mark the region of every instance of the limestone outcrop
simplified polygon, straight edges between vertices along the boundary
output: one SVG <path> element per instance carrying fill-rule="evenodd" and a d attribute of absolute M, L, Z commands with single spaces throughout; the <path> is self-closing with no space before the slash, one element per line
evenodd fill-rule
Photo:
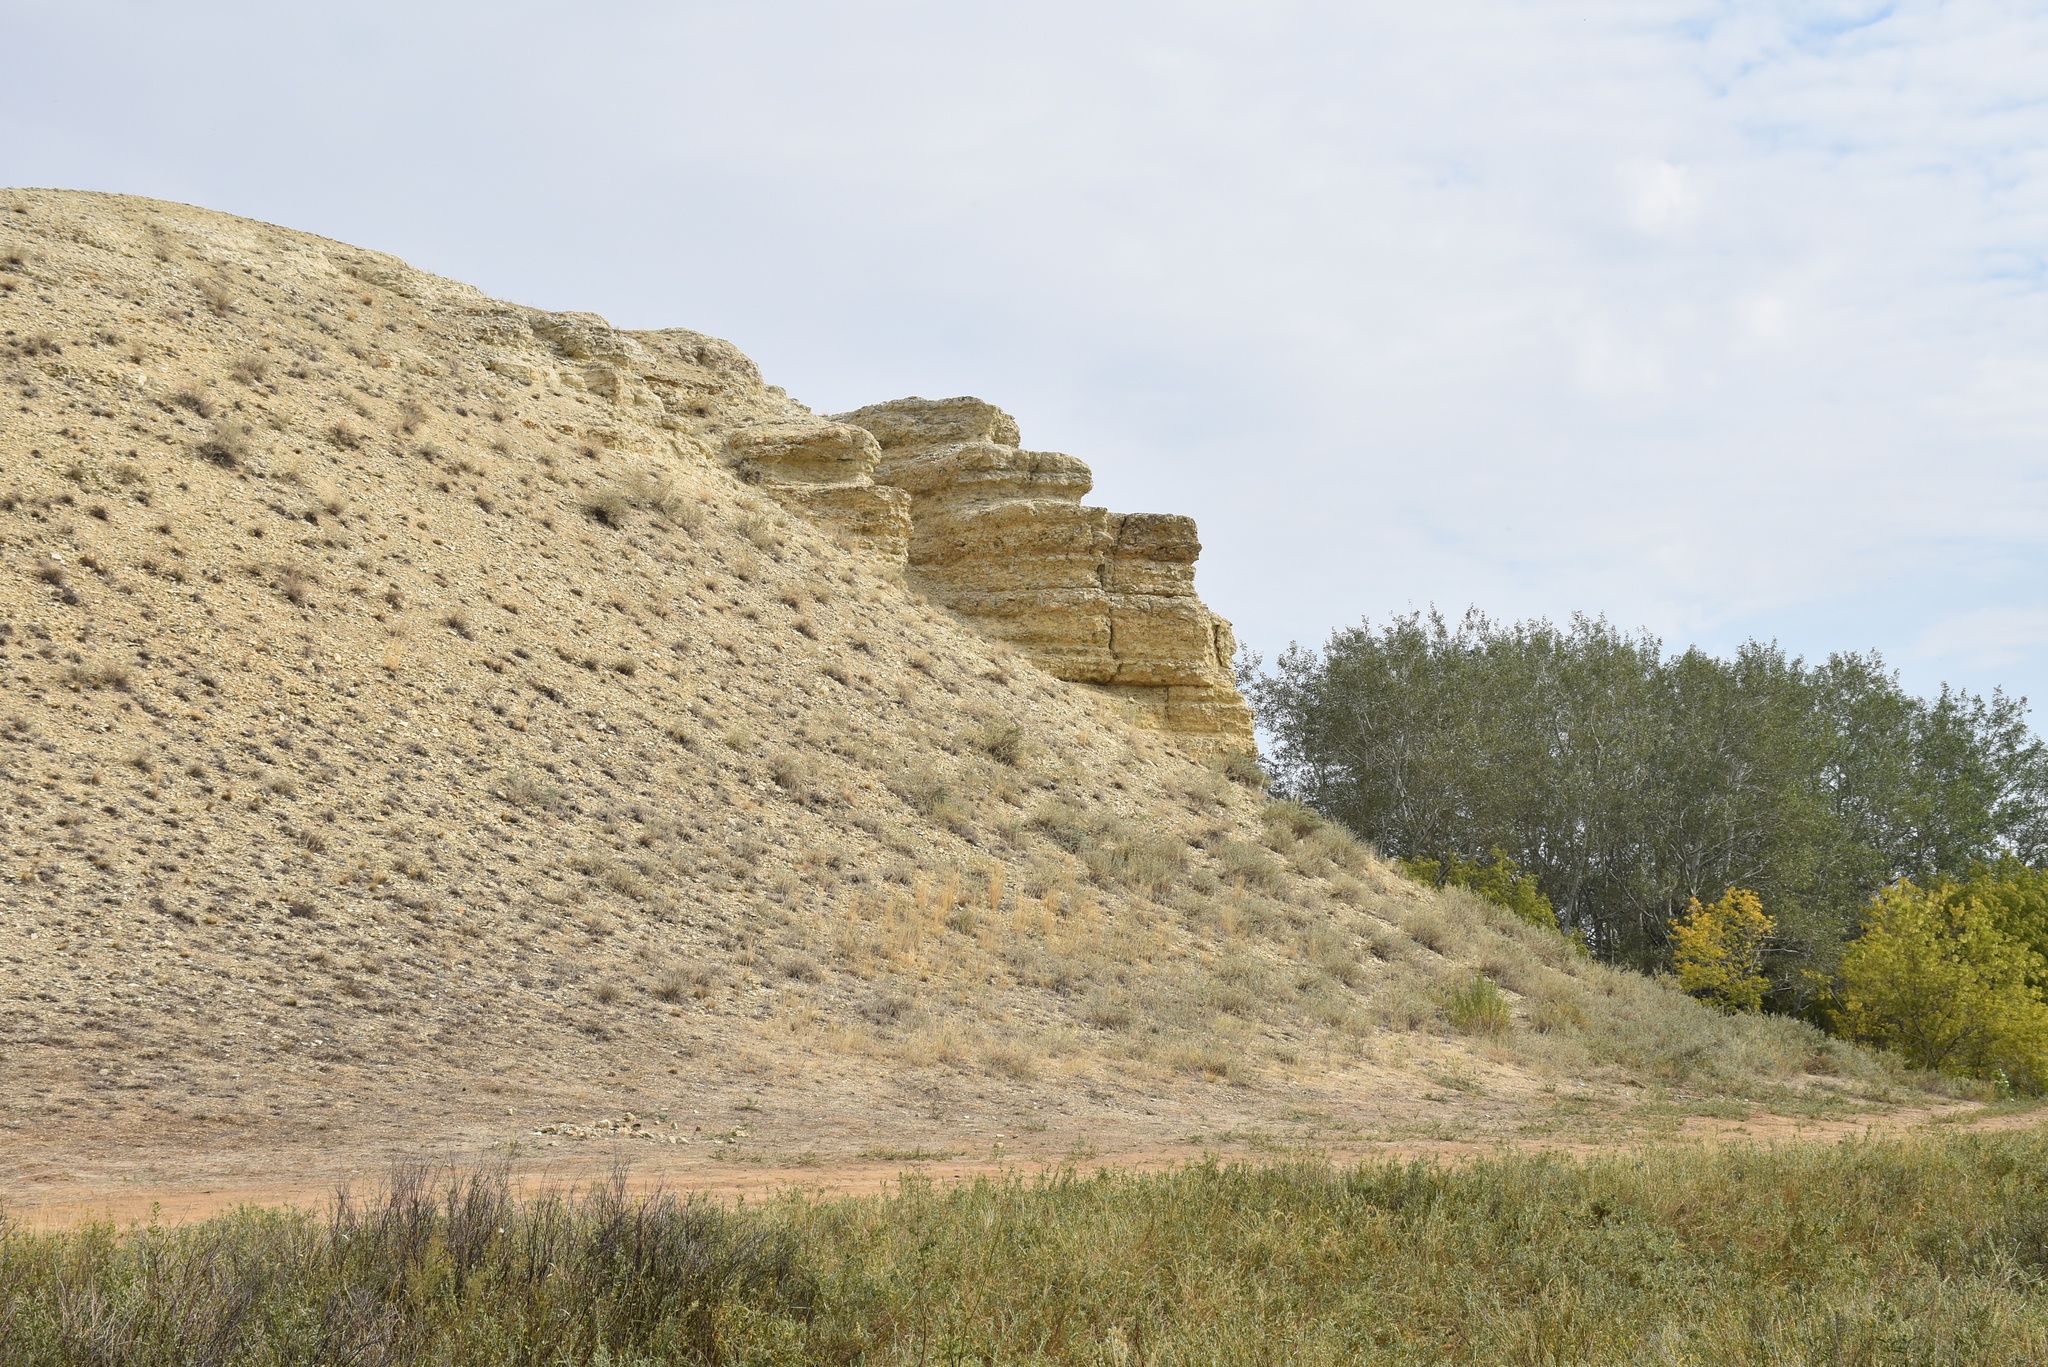
<path fill-rule="evenodd" d="M 854 545 L 899 564 L 906 560 L 911 530 L 910 495 L 900 488 L 876 483 L 872 477 L 882 454 L 875 438 L 860 428 L 838 423 L 786 422 L 743 428 L 727 439 L 727 456 L 741 478 L 762 488 L 781 503 L 839 531 Z"/>
<path fill-rule="evenodd" d="M 896 400 L 830 418 L 813 414 L 770 385 L 730 344 L 682 330 L 627 334 L 592 315 L 498 308 L 491 337 L 503 347 L 490 366 L 516 381 L 601 395 L 655 429 L 685 434 L 677 452 L 722 430 L 723 460 L 737 475 L 790 509 L 838 532 L 845 542 L 905 568 L 921 589 L 993 636 L 1015 644 L 1055 675 L 1127 698 L 1145 721 L 1202 748 L 1253 750 L 1251 713 L 1233 685 L 1233 632 L 1194 595 L 1193 569 L 1200 547 L 1192 519 L 1168 514 L 1117 514 L 1081 502 L 1093 484 L 1088 466 L 1066 454 L 1025 450 L 1014 418 L 976 398 Z M 729 430 L 715 420 L 743 404 L 756 416 Z"/>
<path fill-rule="evenodd" d="M 1195 594 L 1192 571 L 1200 549 L 1193 520 L 1172 514 L 1118 514 L 1080 503 L 1093 484 L 1087 465 L 1066 454 L 1023 450 L 1015 419 L 989 403 L 965 397 L 944 400 L 902 399 L 835 417 L 836 429 L 870 433 L 879 450 L 870 478 L 909 496 L 908 570 L 921 589 L 995 637 L 1014 643 L 1055 676 L 1096 686 L 1127 699 L 1150 724 L 1200 745 L 1221 749 L 1253 749 L 1252 714 L 1235 688 L 1230 664 L 1236 648 L 1229 624 L 1206 608 Z"/>

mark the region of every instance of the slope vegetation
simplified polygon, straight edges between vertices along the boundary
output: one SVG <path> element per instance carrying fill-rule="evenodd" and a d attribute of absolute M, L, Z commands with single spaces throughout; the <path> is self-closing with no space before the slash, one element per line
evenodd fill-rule
<path fill-rule="evenodd" d="M 1729 1021 L 1472 900 L 1418 888 L 1304 809 L 1267 800 L 1252 765 L 1216 742 L 1241 724 L 1209 674 L 1183 707 L 1170 668 L 1118 689 L 1055 678 L 1019 621 L 952 611 L 900 526 L 901 497 L 799 498 L 748 464 L 792 429 L 865 451 L 875 444 L 792 401 L 728 343 L 683 330 L 637 333 L 499 302 L 376 253 L 188 207 L 111 195 L 0 190 L 0 1006 L 0 1175 L 13 1199 L 247 1176 L 288 1185 L 406 1152 L 659 1155 L 668 1166 L 890 1164 L 949 1156 L 1161 1155 L 1214 1146 L 1627 1135 L 1699 1112 L 1825 1114 L 1905 1095 L 1881 1064 L 1788 1022 Z M 1146 564 L 1191 565 L 1192 529 L 1166 528 Z M 1193 631 L 1227 643 L 1226 626 L 1153 596 Z"/>

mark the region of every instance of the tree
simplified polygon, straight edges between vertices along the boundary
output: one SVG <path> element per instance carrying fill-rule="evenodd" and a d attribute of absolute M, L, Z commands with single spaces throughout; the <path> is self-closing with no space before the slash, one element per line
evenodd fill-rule
<path fill-rule="evenodd" d="M 2045 964 L 2031 948 L 2002 932 L 1992 911 L 1981 898 L 1954 884 L 1922 888 L 1902 879 L 1875 897 L 1864 914 L 1861 935 L 1847 947 L 1836 972 L 1828 1012 L 1839 1034 L 1897 1050 L 1916 1066 L 1968 1076 L 2006 1080 L 2016 1091 L 2041 1092 L 2048 1083 L 2048 1006 L 2032 983 L 2041 979 Z"/>
<path fill-rule="evenodd" d="M 1716 903 L 1703 907 L 1696 897 L 1689 901 L 1685 916 L 1672 922 L 1672 965 L 1682 990 L 1734 1012 L 1759 1012 L 1769 981 L 1764 973 L 1764 947 L 1775 925 L 1754 892 L 1730 887 Z"/>
<path fill-rule="evenodd" d="M 1601 619 L 1500 624 L 1473 610 L 1454 624 L 1432 610 L 1334 632 L 1320 652 L 1290 646 L 1268 674 L 1248 674 L 1278 792 L 1313 806 L 1394 857 L 1449 869 L 1502 856 L 1534 879 L 1560 922 L 1603 958 L 1651 970 L 1670 964 L 1672 923 L 1696 900 L 1735 886 L 1756 892 L 1776 923 L 1764 960 L 1774 1007 L 1801 1011 L 1857 930 L 1862 907 L 1893 879 L 1965 878 L 1980 863 L 2048 860 L 2048 752 L 2025 726 L 2025 702 L 1946 689 L 1933 701 L 1909 696 L 1876 655 L 1838 654 L 1815 666 L 1753 641 L 1724 658 L 1694 649 L 1668 656 L 1654 636 L 1623 633 Z"/>
<path fill-rule="evenodd" d="M 2000 933 L 2026 946 L 2043 960 L 2044 972 L 2030 979 L 2030 985 L 2048 999 L 2048 870 L 2031 868 L 2009 855 L 1989 863 L 1976 865 L 1962 881 L 1938 879 L 1931 886 L 1952 889 L 1983 904 Z"/>

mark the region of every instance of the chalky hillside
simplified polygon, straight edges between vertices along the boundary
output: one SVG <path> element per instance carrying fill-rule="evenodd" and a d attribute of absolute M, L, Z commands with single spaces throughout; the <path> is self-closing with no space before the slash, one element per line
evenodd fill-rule
<path fill-rule="evenodd" d="M 788 396 L 727 341 L 505 304 L 372 251 L 184 206 L 110 195 L 0 190 L 0 906 L 0 1188 L 13 1208 L 134 1193 L 310 1189 L 408 1154 L 564 1170 L 625 1156 L 680 1183 L 1089 1157 L 1160 1163 L 1208 1151 L 1617 1139 L 1678 1128 L 1848 1124 L 1921 1096 L 1884 1063 L 1787 1020 L 1728 1019 L 1465 895 L 1420 888 L 1309 811 L 1268 799 L 1231 669 L 1232 633 L 1195 595 L 1196 529 L 1181 516 L 1091 508 L 1085 459 L 1038 450 L 994 401 L 902 398 L 827 416 Z"/>

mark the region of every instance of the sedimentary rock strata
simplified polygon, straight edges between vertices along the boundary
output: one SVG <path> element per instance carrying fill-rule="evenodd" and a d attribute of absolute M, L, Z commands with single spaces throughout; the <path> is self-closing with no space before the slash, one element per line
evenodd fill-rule
<path fill-rule="evenodd" d="M 743 479 L 759 485 L 784 505 L 838 530 L 855 545 L 899 564 L 906 558 L 911 528 L 909 495 L 897 487 L 876 484 L 872 477 L 881 453 L 875 438 L 860 428 L 837 423 L 797 422 L 767 424 L 740 430 L 727 441 L 728 458 Z"/>
<path fill-rule="evenodd" d="M 836 418 L 837 429 L 869 432 L 880 449 L 871 478 L 909 494 L 908 567 L 921 588 L 996 637 L 1014 642 L 1057 677 L 1095 685 L 1127 698 L 1153 726 L 1217 748 L 1252 748 L 1251 716 L 1234 686 L 1230 665 L 1235 647 L 1229 624 L 1205 608 L 1193 591 L 1193 566 L 1200 549 L 1192 519 L 1170 514 L 1118 514 L 1080 503 L 1093 483 L 1087 465 L 1066 454 L 1022 450 L 1015 419 L 980 399 L 908 399 L 875 405 Z"/>

